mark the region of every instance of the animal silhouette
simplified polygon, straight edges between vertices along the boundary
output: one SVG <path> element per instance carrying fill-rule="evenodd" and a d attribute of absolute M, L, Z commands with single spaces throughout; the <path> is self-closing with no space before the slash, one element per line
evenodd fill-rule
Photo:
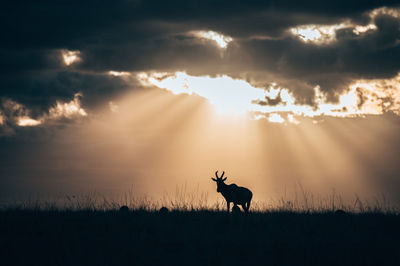
<path fill-rule="evenodd" d="M 223 182 L 226 181 L 227 177 L 223 178 L 224 174 L 224 170 L 220 178 L 218 175 L 218 171 L 216 171 L 215 176 L 216 174 L 216 179 L 214 178 L 210 178 L 217 183 L 217 192 L 221 193 L 225 199 L 227 203 L 227 211 L 229 214 L 230 210 L 230 203 L 233 202 L 235 206 L 236 205 L 241 205 L 244 211 L 247 213 L 250 207 L 251 200 L 253 195 L 251 191 L 248 189 L 244 187 L 237 186 L 236 184 L 232 184 L 228 185 Z"/>

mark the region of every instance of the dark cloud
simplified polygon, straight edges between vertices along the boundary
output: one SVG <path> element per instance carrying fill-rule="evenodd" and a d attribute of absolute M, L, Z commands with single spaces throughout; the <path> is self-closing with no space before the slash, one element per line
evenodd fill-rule
<path fill-rule="evenodd" d="M 395 5 L 398 1 L 384 1 L 372 0 L 359 2 L 342 0 L 327 3 L 319 1 L 304 1 L 300 2 L 291 0 L 283 1 L 277 0 L 263 1 L 259 0 L 253 1 L 214 1 L 210 0 L 184 1 L 179 0 L 171 1 L 125 1 L 102 2 L 94 1 L 71 1 L 65 2 L 43 1 L 38 2 L 24 1 L 10 2 L 2 6 L 1 21 L 8 35 L 2 45 L 14 47 L 38 46 L 52 47 L 56 46 L 61 47 L 81 44 L 84 39 L 87 45 L 98 42 L 99 38 L 107 36 L 121 38 L 120 33 L 132 32 L 125 39 L 135 39 L 144 35 L 147 30 L 152 29 L 149 34 L 158 26 L 166 23 L 171 24 L 182 24 L 178 28 L 193 27 L 207 27 L 224 32 L 236 37 L 235 32 L 247 35 L 260 31 L 263 27 L 265 33 L 276 28 L 281 28 L 302 23 L 324 23 L 333 22 L 340 18 L 360 16 L 363 12 L 378 7 Z M 138 37 L 134 35 L 141 32 Z"/>
<path fill-rule="evenodd" d="M 249 71 L 264 71 L 274 75 L 273 78 L 291 89 L 300 96 L 305 92 L 312 94 L 315 86 L 319 85 L 323 91 L 330 92 L 329 96 L 333 99 L 335 94 L 346 89 L 349 82 L 355 79 L 361 79 L 392 78 L 400 71 L 400 19 L 386 15 L 376 16 L 374 21 L 378 29 L 357 35 L 352 32 L 353 28 L 337 30 L 337 41 L 323 45 L 303 42 L 297 38 L 290 36 L 282 39 L 270 40 L 244 40 L 239 43 L 239 48 L 233 48 L 227 53 L 231 64 L 238 67 L 237 72 L 241 66 Z M 236 58 L 244 59 L 245 63 L 241 64 L 235 62 Z"/>
<path fill-rule="evenodd" d="M 49 106 L 55 104 L 56 100 L 65 101 L 69 101 L 73 99 L 75 93 L 81 92 L 84 95 L 83 100 L 88 106 L 93 107 L 105 100 L 112 98 L 134 86 L 134 83 L 128 84 L 123 79 L 109 75 L 71 71 L 41 71 L 39 72 L 33 71 L 29 72 L 19 73 L 11 76 L 5 74 L 1 75 L 1 79 L 3 88 L 0 96 L 11 99 L 26 106 L 39 114 L 44 111 L 48 110 Z"/>
<path fill-rule="evenodd" d="M 111 2 L 83 1 L 56 2 L 52 1 L 21 1 L 4 3 L 0 12 L 3 38 L 0 44 L 0 98 L 11 99 L 32 109 L 33 115 L 42 113 L 58 100 L 71 100 L 76 92 L 84 93 L 83 103 L 90 108 L 138 85 L 105 74 L 108 70 L 123 71 L 184 71 L 196 75 L 206 74 L 210 75 L 221 74 L 253 77 L 253 82 L 277 82 L 293 90 L 299 101 L 309 103 L 314 87 L 319 85 L 333 101 L 338 91 L 344 90 L 350 81 L 359 78 L 391 78 L 400 70 L 399 19 L 388 15 L 377 15 L 374 20 L 378 30 L 355 36 L 351 28 L 337 30 L 337 42 L 325 45 L 305 43 L 287 32 L 290 27 L 307 24 L 333 24 L 348 20 L 363 25 L 370 23 L 368 12 L 376 8 L 399 6 L 397 1 L 332 1 L 328 3 L 319 1 L 160 1 L 124 1 Z M 194 30 L 213 30 L 234 38 L 226 50 L 222 52 L 213 41 L 202 40 L 187 34 Z M 61 55 L 62 49 L 80 51 L 81 62 L 66 67 Z M 265 80 L 256 80 L 257 75 Z"/>

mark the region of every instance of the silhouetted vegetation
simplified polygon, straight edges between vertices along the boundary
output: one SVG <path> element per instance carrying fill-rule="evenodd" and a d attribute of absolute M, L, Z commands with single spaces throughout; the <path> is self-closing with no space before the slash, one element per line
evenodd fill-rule
<path fill-rule="evenodd" d="M 163 201 L 156 203 L 145 197 L 136 199 L 131 191 L 117 201 L 112 201 L 95 193 L 68 197 L 61 202 L 43 201 L 31 201 L 4 206 L 0 210 L 0 241 L 1 265 L 400 265 L 400 249 L 398 243 L 400 236 L 400 215 L 386 203 L 378 200 L 373 206 L 357 197 L 353 206 L 345 206 L 337 195 L 329 196 L 329 202 L 316 203 L 315 198 L 306 193 L 301 194 L 297 201 L 281 199 L 273 209 L 256 202 L 251 212 L 247 214 L 238 210 L 233 213 L 227 213 L 223 199 L 211 204 L 205 202 L 206 197 L 199 192 L 194 196 L 184 190 L 178 190 L 174 198 L 163 197 Z"/>
<path fill-rule="evenodd" d="M 370 213 L 337 215 L 333 212 L 318 213 L 272 212 L 241 214 L 228 214 L 224 211 L 175 211 L 165 212 L 138 210 L 132 211 L 93 211 L 21 210 L 12 209 L 0 211 L 0 243 L 3 265 L 198 265 L 400 265 L 400 255 L 398 241 L 400 237 L 400 216 L 393 214 Z"/>

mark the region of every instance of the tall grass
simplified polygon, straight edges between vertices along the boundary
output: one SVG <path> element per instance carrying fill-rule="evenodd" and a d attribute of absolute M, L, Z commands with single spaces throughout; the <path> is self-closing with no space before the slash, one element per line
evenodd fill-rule
<path fill-rule="evenodd" d="M 171 194 L 166 192 L 159 199 L 155 199 L 149 196 L 136 194 L 133 186 L 123 193 L 117 196 L 109 197 L 103 195 L 95 191 L 90 191 L 77 195 L 60 195 L 56 197 L 40 198 L 32 198 L 27 200 L 8 203 L 1 205 L 0 209 L 47 210 L 66 210 L 75 211 L 79 210 L 102 211 L 118 210 L 122 206 L 127 206 L 131 210 L 157 211 L 162 207 L 166 207 L 170 210 L 181 211 L 226 211 L 226 203 L 222 196 L 218 194 L 213 198 L 206 192 L 200 190 L 199 186 L 191 187 L 186 184 L 176 187 L 175 192 Z M 252 200 L 250 211 L 259 213 L 264 212 L 296 212 L 303 213 L 330 212 L 338 210 L 343 210 L 347 212 L 360 213 L 373 212 L 398 214 L 399 210 L 398 206 L 388 199 L 383 193 L 370 198 L 363 198 L 355 193 L 352 199 L 344 198 L 334 190 L 327 194 L 323 195 L 316 195 L 305 189 L 301 184 L 297 184 L 296 189 L 289 194 L 285 193 L 277 198 L 271 198 L 266 201 Z"/>

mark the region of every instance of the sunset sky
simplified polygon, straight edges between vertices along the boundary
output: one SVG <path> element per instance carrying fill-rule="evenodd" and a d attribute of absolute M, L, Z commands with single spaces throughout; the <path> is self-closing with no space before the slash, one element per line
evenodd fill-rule
<path fill-rule="evenodd" d="M 232 182 L 252 189 L 255 201 L 267 201 L 273 198 L 279 198 L 299 184 L 313 193 L 323 195 L 333 192 L 349 196 L 360 195 L 372 200 L 378 195 L 384 195 L 394 203 L 400 204 L 400 3 L 396 1 L 296 1 L 292 0 L 268 1 L 180 1 L 127 0 L 123 1 L 14 1 L 2 4 L 0 15 L 2 34 L 0 46 L 0 202 L 52 195 L 71 195 L 92 191 L 114 196 L 132 188 L 135 194 L 148 196 L 157 199 L 185 184 L 205 192 L 214 200 L 218 197 L 215 183 L 210 180 L 216 170 L 225 171 L 228 177 L 227 184 Z"/>

